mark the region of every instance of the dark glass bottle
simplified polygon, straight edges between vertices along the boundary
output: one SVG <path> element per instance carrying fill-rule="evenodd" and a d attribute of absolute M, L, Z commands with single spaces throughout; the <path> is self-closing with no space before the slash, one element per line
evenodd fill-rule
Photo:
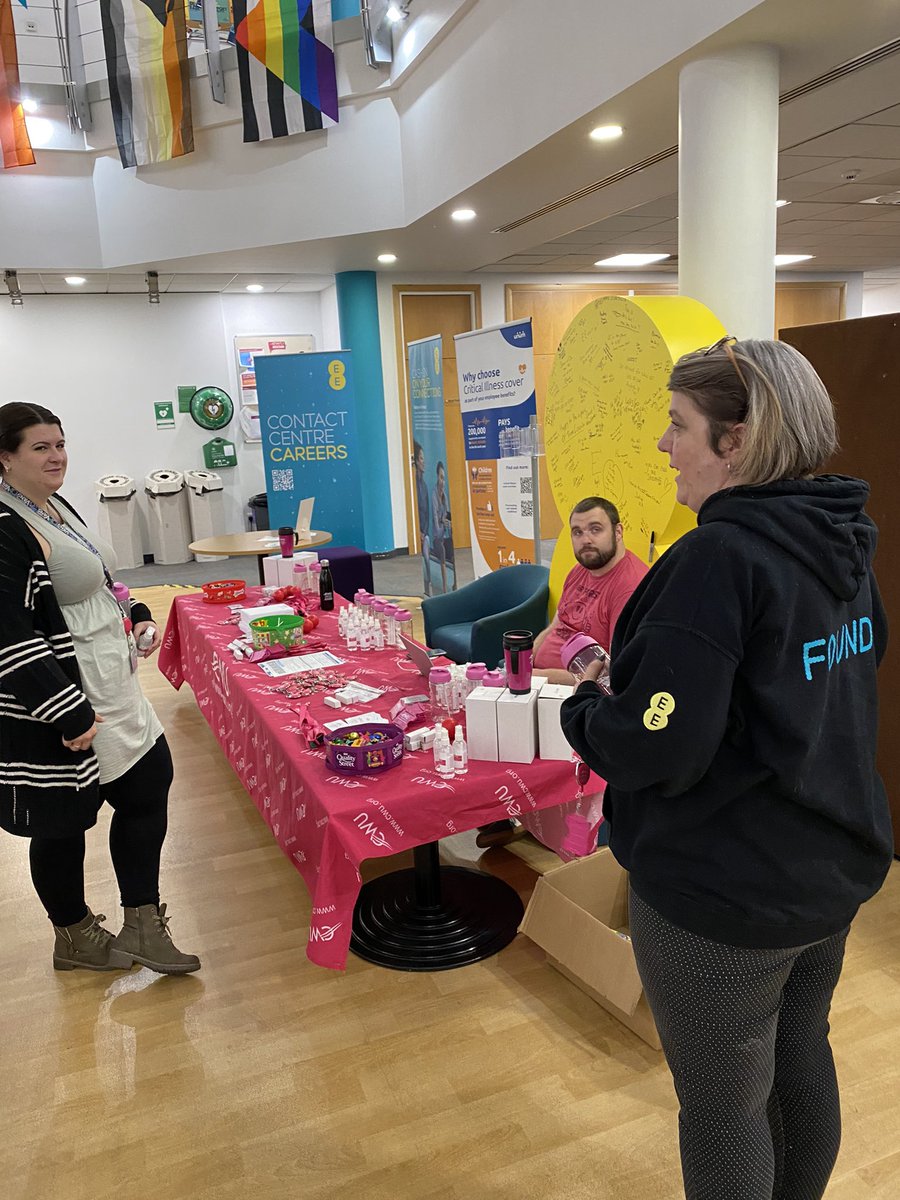
<path fill-rule="evenodd" d="M 333 611 L 334 607 L 334 595 L 332 575 L 328 559 L 321 559 L 321 570 L 319 583 L 320 607 L 321 611 Z"/>

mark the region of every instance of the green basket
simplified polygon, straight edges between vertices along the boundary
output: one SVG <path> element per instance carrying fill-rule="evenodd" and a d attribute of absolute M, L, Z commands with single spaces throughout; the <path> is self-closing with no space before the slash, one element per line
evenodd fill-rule
<path fill-rule="evenodd" d="M 255 649 L 263 649 L 276 645 L 291 649 L 302 646 L 305 641 L 302 628 L 304 620 L 303 616 L 279 614 L 255 619 L 250 622 L 250 633 Z"/>

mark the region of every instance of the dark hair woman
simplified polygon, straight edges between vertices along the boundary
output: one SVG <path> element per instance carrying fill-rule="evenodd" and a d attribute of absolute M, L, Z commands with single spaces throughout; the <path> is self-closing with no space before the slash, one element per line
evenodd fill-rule
<path fill-rule="evenodd" d="M 885 879 L 892 855 L 891 818 L 875 762 L 877 719 L 876 671 L 888 634 L 872 566 L 877 531 L 864 511 L 869 487 L 858 479 L 816 474 L 837 447 L 833 404 L 810 362 L 784 342 L 727 340 L 678 360 L 670 379 L 670 424 L 658 446 L 676 471 L 677 498 L 697 513 L 698 527 L 680 539 L 641 581 L 618 621 L 612 646 L 611 696 L 585 681 L 562 707 L 563 730 L 583 759 L 609 783 L 604 804 L 613 854 L 631 873 L 631 938 L 680 1102 L 680 1136 L 685 1190 L 689 1199 L 820 1200 L 831 1174 L 840 1141 L 839 1099 L 827 1021 L 850 922 Z"/>
<path fill-rule="evenodd" d="M 33 884 L 55 928 L 53 963 L 57 969 L 127 970 L 136 961 L 166 974 L 198 970 L 199 960 L 176 949 L 169 935 L 164 905 L 159 904 L 159 860 L 167 825 L 167 797 L 173 775 L 171 758 L 160 721 L 141 691 L 135 672 L 137 653 L 152 654 L 161 641 L 144 606 L 134 605 L 128 618 L 112 591 L 113 552 L 82 521 L 58 493 L 68 468 L 65 438 L 59 417 L 42 406 L 14 402 L 0 407 L 0 655 L 0 826 L 29 840 Z M 85 829 L 92 827 L 104 800 L 114 808 L 110 829 L 110 850 L 124 908 L 123 928 L 115 937 L 86 906 L 84 892 Z M 140 652 L 135 641 L 144 635 L 148 645 Z"/>

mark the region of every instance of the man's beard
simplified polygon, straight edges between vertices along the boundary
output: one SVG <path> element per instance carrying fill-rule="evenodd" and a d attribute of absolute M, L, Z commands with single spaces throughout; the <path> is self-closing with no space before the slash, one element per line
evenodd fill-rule
<path fill-rule="evenodd" d="M 597 570 L 608 564 L 616 553 L 616 543 L 614 537 L 610 545 L 603 549 L 591 547 L 576 553 L 576 559 L 582 566 L 589 570 Z"/>

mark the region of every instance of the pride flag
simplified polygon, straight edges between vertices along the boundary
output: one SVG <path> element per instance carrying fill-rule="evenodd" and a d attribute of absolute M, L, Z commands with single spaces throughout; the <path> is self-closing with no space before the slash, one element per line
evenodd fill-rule
<path fill-rule="evenodd" d="M 100 0 L 101 18 L 114 125 L 122 166 L 129 167 L 165 161 L 191 152 L 194 148 L 188 68 L 187 31 L 184 0 Z"/>
<path fill-rule="evenodd" d="M 233 0 L 234 23 L 243 114 L 243 142 L 255 142 L 323 128 L 338 121 L 337 89 L 333 46 L 330 0 Z"/>
<path fill-rule="evenodd" d="M 0 0 L 0 148 L 3 168 L 8 168 L 34 164 L 35 160 L 26 128 L 23 109 L 19 96 L 19 78 L 17 54 L 11 0 Z"/>

